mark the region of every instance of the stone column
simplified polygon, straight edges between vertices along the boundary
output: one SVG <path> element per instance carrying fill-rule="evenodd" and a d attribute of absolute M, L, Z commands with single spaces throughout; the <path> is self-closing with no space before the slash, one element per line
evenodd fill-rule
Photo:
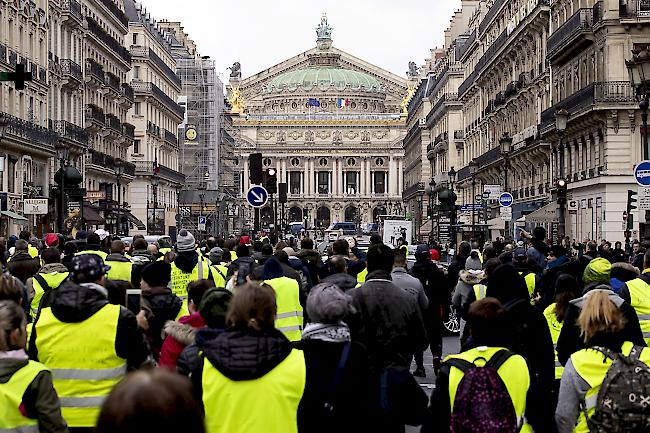
<path fill-rule="evenodd" d="M 339 188 L 338 186 L 339 195 L 344 196 L 346 191 L 345 187 L 343 165 L 343 159 L 339 159 L 338 162 L 338 180 Z"/>
<path fill-rule="evenodd" d="M 398 195 L 402 196 L 403 188 L 403 160 L 401 157 L 398 161 Z"/>
<path fill-rule="evenodd" d="M 365 187 L 366 189 L 365 174 L 365 167 L 366 163 L 365 158 L 361 158 L 360 161 L 360 169 L 358 183 L 358 187 L 359 195 L 364 195 L 366 194 Z"/>
<path fill-rule="evenodd" d="M 332 167 L 330 181 L 330 186 L 329 191 L 331 195 L 335 195 L 338 193 L 337 190 L 337 181 L 336 177 L 337 167 L 337 159 L 334 158 L 332 161 Z"/>
<path fill-rule="evenodd" d="M 395 171 L 396 173 L 395 166 L 395 162 L 392 155 L 389 158 L 389 172 L 386 181 L 387 185 L 386 190 L 389 196 L 396 194 L 397 184 L 394 180 L 396 180 Z"/>
<path fill-rule="evenodd" d="M 368 195 L 373 193 L 372 177 L 371 172 L 371 160 L 368 160 L 366 167 L 366 186 Z"/>
<path fill-rule="evenodd" d="M 288 182 L 287 169 L 287 161 L 286 156 L 284 159 L 283 157 L 281 163 L 282 169 L 282 173 L 280 182 L 284 182 L 284 183 Z"/>
<path fill-rule="evenodd" d="M 307 184 L 308 180 L 308 158 L 306 158 L 304 162 L 304 166 L 303 171 L 301 174 L 301 186 L 300 193 L 304 196 L 308 195 L 307 194 L 307 188 L 308 188 Z"/>
<path fill-rule="evenodd" d="M 249 188 L 249 176 L 246 174 L 249 173 L 249 157 L 247 154 L 244 158 L 244 162 L 243 181 L 243 192 L 246 193 L 246 192 Z"/>

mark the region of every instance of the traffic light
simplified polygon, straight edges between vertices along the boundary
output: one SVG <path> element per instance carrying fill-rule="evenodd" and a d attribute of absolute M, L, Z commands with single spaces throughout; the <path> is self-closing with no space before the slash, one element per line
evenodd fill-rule
<path fill-rule="evenodd" d="M 567 203 L 567 181 L 564 179 L 558 179 L 556 182 L 557 202 L 558 204 L 563 205 Z"/>
<path fill-rule="evenodd" d="M 637 209 L 636 205 L 638 196 L 636 191 L 632 190 L 628 190 L 627 195 L 627 205 L 626 209 L 627 213 L 627 229 L 632 230 L 634 225 L 634 221 L 632 211 Z"/>
<path fill-rule="evenodd" d="M 256 185 L 262 185 L 263 180 L 264 171 L 263 173 L 262 153 L 254 153 L 249 156 L 249 177 L 251 184 Z"/>
<path fill-rule="evenodd" d="M 287 183 L 279 183 L 278 186 L 278 200 L 280 204 L 284 204 L 287 203 L 287 199 L 288 187 Z"/>
<path fill-rule="evenodd" d="M 268 168 L 264 173 L 265 174 L 264 179 L 264 185 L 269 194 L 276 194 L 278 190 L 277 187 L 277 173 L 276 169 L 272 168 Z"/>

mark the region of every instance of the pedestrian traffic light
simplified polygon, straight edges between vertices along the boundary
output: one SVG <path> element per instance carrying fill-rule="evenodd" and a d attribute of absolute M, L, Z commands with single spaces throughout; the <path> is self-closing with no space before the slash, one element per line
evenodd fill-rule
<path fill-rule="evenodd" d="M 288 187 L 287 183 L 279 183 L 278 186 L 278 200 L 280 204 L 284 204 L 287 203 L 287 199 Z"/>
<path fill-rule="evenodd" d="M 558 179 L 556 182 L 557 204 L 563 205 L 567 203 L 567 181 L 564 179 Z"/>
<path fill-rule="evenodd" d="M 263 181 L 264 171 L 263 173 L 262 153 L 255 153 L 249 155 L 249 177 L 251 184 L 256 185 L 261 185 Z"/>
<path fill-rule="evenodd" d="M 264 173 L 265 174 L 264 179 L 264 183 L 265 187 L 269 194 L 276 194 L 278 190 L 277 189 L 277 173 L 276 169 L 272 168 L 268 168 Z"/>
<path fill-rule="evenodd" d="M 626 206 L 627 215 L 626 226 L 628 230 L 632 230 L 634 226 L 634 220 L 633 216 L 632 211 L 637 209 L 636 202 L 637 204 L 638 192 L 633 190 L 628 190 L 627 195 L 627 208 Z"/>

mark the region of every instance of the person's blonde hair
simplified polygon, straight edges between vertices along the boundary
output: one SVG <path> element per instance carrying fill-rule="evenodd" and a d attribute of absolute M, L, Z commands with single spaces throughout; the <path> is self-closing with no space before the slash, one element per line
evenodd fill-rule
<path fill-rule="evenodd" d="M 616 333 L 622 331 L 625 323 L 623 315 L 620 310 L 614 302 L 610 300 L 608 292 L 600 290 L 594 290 L 587 298 L 578 319 L 578 324 L 581 329 L 581 334 L 587 344 L 597 333 Z"/>

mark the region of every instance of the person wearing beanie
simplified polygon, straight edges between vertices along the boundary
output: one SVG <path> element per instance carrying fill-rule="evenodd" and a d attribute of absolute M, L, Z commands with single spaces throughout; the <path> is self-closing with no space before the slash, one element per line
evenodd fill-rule
<path fill-rule="evenodd" d="M 235 250 L 237 258 L 228 266 L 227 279 L 228 280 L 238 271 L 241 269 L 243 272 L 241 273 L 248 275 L 254 272 L 256 265 L 255 259 L 251 257 L 251 253 L 250 249 L 247 245 L 239 244 Z"/>
<path fill-rule="evenodd" d="M 54 233 L 49 233 L 45 236 L 44 240 L 46 247 L 58 247 L 59 243 L 59 239 L 57 235 Z"/>
<path fill-rule="evenodd" d="M 452 298 L 452 304 L 455 308 L 460 318 L 460 334 L 462 337 L 466 322 L 466 312 L 462 309 L 468 305 L 468 297 L 473 291 L 474 285 L 478 284 L 484 279 L 484 273 L 482 269 L 482 265 L 477 251 L 470 251 L 469 256 L 465 261 L 465 269 L 460 271 L 458 280 Z"/>
<path fill-rule="evenodd" d="M 351 432 L 366 431 L 367 419 L 371 416 L 369 403 L 372 399 L 366 348 L 358 342 L 351 342 L 350 330 L 344 320 L 354 312 L 351 298 L 335 285 L 324 283 L 313 287 L 307 299 L 306 306 L 311 321 L 304 329 L 299 347 L 303 351 L 307 370 L 305 388 L 298 412 L 298 423 L 299 431 L 312 432 Z M 335 393 L 331 396 L 323 392 L 331 383 L 345 351 L 346 356 L 344 368 Z M 322 409 L 328 402 L 338 409 L 329 417 Z"/>
<path fill-rule="evenodd" d="M 195 281 L 204 280 L 214 281 L 209 261 L 198 254 L 196 250 L 196 242 L 194 237 L 188 230 L 183 229 L 178 232 L 176 245 L 177 255 L 171 265 L 171 288 L 173 293 L 184 301 L 180 314 L 184 316 L 189 315 L 189 311 L 187 307 L 187 290 L 188 284 Z"/>
<path fill-rule="evenodd" d="M 275 325 L 276 329 L 280 331 L 291 341 L 299 341 L 301 338 L 301 332 L 303 328 L 303 308 L 300 302 L 300 286 L 296 280 L 285 276 L 281 263 L 275 257 L 268 260 L 264 265 L 262 274 L 263 284 L 272 287 L 276 294 L 277 310 Z"/>
<path fill-rule="evenodd" d="M 144 332 L 151 352 L 156 360 L 158 360 L 162 343 L 162 330 L 165 323 L 176 318 L 181 310 L 182 300 L 172 293 L 168 286 L 171 279 L 171 265 L 160 260 L 144 267 L 141 274 L 141 294 L 140 311 L 137 316 L 139 326 Z"/>
<path fill-rule="evenodd" d="M 224 250 L 219 247 L 213 247 L 209 252 L 208 256 L 211 264 L 211 269 L 215 285 L 217 287 L 225 288 L 227 284 L 228 267 L 223 264 L 222 259 L 224 254 Z"/>
<path fill-rule="evenodd" d="M 566 314 L 563 326 L 557 344 L 557 351 L 559 362 L 565 365 L 570 356 L 579 350 L 585 348 L 585 344 L 581 334 L 581 330 L 577 324 L 578 318 L 586 301 L 593 291 L 603 291 L 607 293 L 610 299 L 620 310 L 624 317 L 624 328 L 621 332 L 624 340 L 640 346 L 646 346 L 636 311 L 630 303 L 628 291 L 627 294 L 624 286 L 621 290 L 620 295 L 615 293 L 610 286 L 612 266 L 610 262 L 603 258 L 597 258 L 590 261 L 584 271 L 582 279 L 584 286 L 582 296 L 570 302 Z"/>

